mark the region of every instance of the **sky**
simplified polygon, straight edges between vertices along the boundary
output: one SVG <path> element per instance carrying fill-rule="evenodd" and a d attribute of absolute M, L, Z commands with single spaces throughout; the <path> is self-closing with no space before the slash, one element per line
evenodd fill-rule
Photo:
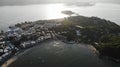
<path fill-rule="evenodd" d="M 93 0 L 93 1 L 106 3 L 116 3 L 120 4 L 120 0 Z"/>
<path fill-rule="evenodd" d="M 1 6 L 8 5 L 19 5 L 32 4 L 46 3 L 54 3 L 58 2 L 56 3 L 61 2 L 67 3 L 70 2 L 84 2 L 82 1 L 89 2 L 94 2 L 98 3 L 96 2 L 109 3 L 116 3 L 120 4 L 120 0 L 0 0 L 0 4 Z"/>

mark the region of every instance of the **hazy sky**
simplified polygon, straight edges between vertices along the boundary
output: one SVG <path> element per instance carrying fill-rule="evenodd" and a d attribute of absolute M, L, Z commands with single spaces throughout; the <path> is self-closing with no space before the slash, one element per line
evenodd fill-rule
<path fill-rule="evenodd" d="M 113 3 L 119 3 L 120 5 L 120 0 L 92 0 L 98 2 L 102 2 Z"/>
<path fill-rule="evenodd" d="M 120 0 L 0 0 L 0 5 L 16 5 L 29 4 L 33 4 L 38 3 L 36 4 L 41 3 L 50 3 L 63 2 L 76 2 L 80 1 L 81 3 L 81 1 L 92 2 L 101 2 L 105 3 L 103 2 L 112 3 L 119 3 L 120 5 Z"/>

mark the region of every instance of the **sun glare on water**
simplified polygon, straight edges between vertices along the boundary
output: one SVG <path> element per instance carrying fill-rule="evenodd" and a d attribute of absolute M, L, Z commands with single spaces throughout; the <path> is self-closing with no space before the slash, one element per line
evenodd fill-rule
<path fill-rule="evenodd" d="M 61 11 L 68 9 L 68 7 L 67 9 L 64 5 L 63 7 L 63 4 L 55 4 L 57 5 L 53 4 L 48 4 L 45 8 L 45 16 L 49 19 L 53 19 L 66 17 L 66 15 L 62 14 Z"/>

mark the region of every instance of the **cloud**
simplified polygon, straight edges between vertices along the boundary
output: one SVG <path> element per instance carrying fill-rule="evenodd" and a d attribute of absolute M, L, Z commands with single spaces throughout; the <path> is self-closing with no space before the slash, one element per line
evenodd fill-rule
<path fill-rule="evenodd" d="M 115 3 L 120 4 L 120 0 L 93 0 L 96 2 L 108 3 Z"/>
<path fill-rule="evenodd" d="M 87 7 L 94 6 L 96 4 L 92 2 L 74 2 L 72 3 L 68 3 L 65 5 L 70 6 L 74 6 L 83 7 Z"/>
<path fill-rule="evenodd" d="M 120 3 L 120 0 L 0 0 L 0 6 L 9 5 L 20 5 L 33 4 L 46 3 L 63 3 L 76 2 L 101 2 L 114 3 Z"/>

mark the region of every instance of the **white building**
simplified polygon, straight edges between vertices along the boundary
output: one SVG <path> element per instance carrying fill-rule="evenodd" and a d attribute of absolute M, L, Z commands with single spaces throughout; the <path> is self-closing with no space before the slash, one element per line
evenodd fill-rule
<path fill-rule="evenodd" d="M 47 28 L 49 28 L 59 26 L 63 24 L 61 23 L 52 22 L 48 23 L 45 23 L 43 26 Z"/>

